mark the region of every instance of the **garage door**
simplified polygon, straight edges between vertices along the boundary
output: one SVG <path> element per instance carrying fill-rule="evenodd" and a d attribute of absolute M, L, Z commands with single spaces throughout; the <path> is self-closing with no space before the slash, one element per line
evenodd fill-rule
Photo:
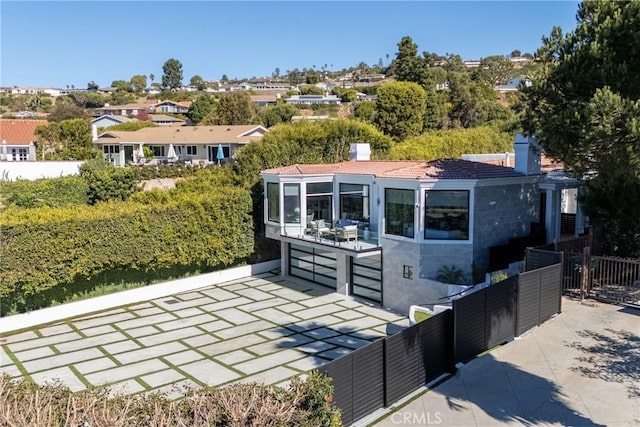
<path fill-rule="evenodd" d="M 382 303 L 382 270 L 381 255 L 361 258 L 351 258 L 351 294 L 357 296 L 365 298 L 375 302 Z"/>
<path fill-rule="evenodd" d="M 294 244 L 290 244 L 289 253 L 289 275 L 299 277 L 335 289 L 337 288 L 336 271 L 337 265 L 336 258 L 336 254 L 333 252 Z"/>

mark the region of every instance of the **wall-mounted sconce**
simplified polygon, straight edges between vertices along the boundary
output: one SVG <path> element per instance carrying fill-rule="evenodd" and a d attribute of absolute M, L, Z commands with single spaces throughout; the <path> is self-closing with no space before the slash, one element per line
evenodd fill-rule
<path fill-rule="evenodd" d="M 490 206 L 494 207 L 496 205 L 496 201 L 490 201 L 489 204 Z"/>
<path fill-rule="evenodd" d="M 378 196 L 377 201 L 377 205 L 380 205 L 380 199 Z"/>

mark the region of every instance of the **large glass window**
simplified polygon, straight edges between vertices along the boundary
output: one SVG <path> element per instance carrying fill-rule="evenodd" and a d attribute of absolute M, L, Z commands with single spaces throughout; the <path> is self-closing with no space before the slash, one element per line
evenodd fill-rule
<path fill-rule="evenodd" d="M 279 183 L 267 182 L 267 191 L 268 213 L 268 221 L 278 222 L 280 221 L 279 202 Z"/>
<path fill-rule="evenodd" d="M 294 224 L 300 224 L 300 185 L 295 183 L 284 183 L 284 207 L 285 223 Z"/>
<path fill-rule="evenodd" d="M 414 191 L 410 190 L 387 188 L 385 191 L 385 233 L 388 234 L 414 238 Z"/>
<path fill-rule="evenodd" d="M 340 183 L 340 219 L 345 219 L 368 222 L 370 218 L 369 187 L 368 185 L 356 184 L 348 184 Z"/>
<path fill-rule="evenodd" d="M 426 199 L 425 220 L 425 239 L 466 240 L 469 238 L 469 191 L 428 190 L 425 194 Z"/>
<path fill-rule="evenodd" d="M 332 196 L 333 186 L 331 182 L 322 182 L 320 183 L 306 183 L 307 199 L 307 224 L 314 220 L 323 219 L 331 224 L 332 218 Z"/>

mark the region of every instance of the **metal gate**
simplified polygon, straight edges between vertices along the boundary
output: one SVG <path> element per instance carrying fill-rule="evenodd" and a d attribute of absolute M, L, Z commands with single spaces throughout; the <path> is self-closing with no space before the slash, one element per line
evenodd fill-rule
<path fill-rule="evenodd" d="M 336 254 L 333 252 L 294 244 L 290 244 L 289 251 L 289 275 L 298 277 L 335 289 L 337 288 L 337 276 L 336 272 L 337 268 Z"/>

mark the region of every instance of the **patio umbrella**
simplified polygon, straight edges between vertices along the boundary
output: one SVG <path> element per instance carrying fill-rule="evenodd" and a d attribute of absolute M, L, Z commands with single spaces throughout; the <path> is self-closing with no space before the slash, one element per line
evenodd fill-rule
<path fill-rule="evenodd" d="M 178 160 L 178 156 L 177 155 L 174 147 L 173 144 L 170 144 L 168 150 L 167 155 L 167 159 L 170 161 L 174 161 Z"/>
<path fill-rule="evenodd" d="M 137 152 L 137 162 L 144 161 L 145 157 L 143 146 L 141 143 Z"/>
<path fill-rule="evenodd" d="M 217 153 L 216 157 L 218 161 L 218 165 L 220 165 L 221 159 L 222 161 L 224 159 L 224 155 L 223 148 L 221 144 L 218 145 Z"/>

